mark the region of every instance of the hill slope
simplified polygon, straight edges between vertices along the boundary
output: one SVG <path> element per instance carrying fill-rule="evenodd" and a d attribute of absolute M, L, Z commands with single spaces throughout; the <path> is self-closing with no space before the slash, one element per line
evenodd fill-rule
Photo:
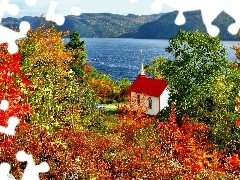
<path fill-rule="evenodd" d="M 136 33 L 123 34 L 123 35 L 119 36 L 123 38 L 129 37 L 134 38 L 159 39 L 168 39 L 173 37 L 177 34 L 180 29 L 183 29 L 187 31 L 192 30 L 199 30 L 203 32 L 207 32 L 201 16 L 201 11 L 193 11 L 185 12 L 184 15 L 186 18 L 186 22 L 184 25 L 180 26 L 176 25 L 174 22 L 177 16 L 178 12 L 174 10 L 174 12 L 163 14 L 158 20 L 147 23 L 141 26 Z M 240 38 L 238 36 L 234 36 L 230 34 L 227 30 L 228 26 L 235 21 L 234 20 L 234 19 L 230 17 L 230 16 L 223 12 L 212 22 L 212 23 L 220 28 L 220 32 L 219 36 L 221 40 L 239 40 Z"/>
<path fill-rule="evenodd" d="M 144 24 L 158 19 L 162 14 L 146 15 L 141 16 L 130 14 L 126 16 L 122 15 L 107 13 L 84 13 L 79 16 L 72 16 L 70 15 L 65 17 L 65 22 L 62 26 L 58 26 L 58 30 L 70 30 L 71 33 L 76 29 L 78 29 L 82 37 L 88 37 L 90 38 L 95 37 L 102 38 L 113 37 L 117 37 L 123 34 L 130 33 L 136 33 L 139 28 Z M 1 24 L 7 27 L 13 26 L 18 28 L 20 22 L 24 20 L 30 22 L 32 28 L 34 29 L 42 23 L 38 17 L 32 17 L 26 16 L 18 19 L 10 17 L 3 19 Z"/>
<path fill-rule="evenodd" d="M 65 16 L 66 20 L 63 26 L 58 26 L 58 30 L 70 30 L 71 33 L 76 29 L 80 31 L 81 37 L 86 37 L 91 38 L 95 37 L 100 38 L 114 38 L 118 37 L 125 38 L 158 39 L 168 39 L 174 37 L 180 29 L 185 29 L 186 31 L 193 30 L 198 30 L 206 32 L 206 28 L 202 20 L 201 11 L 195 11 L 185 12 L 184 14 L 186 18 L 186 23 L 181 26 L 177 26 L 174 22 L 177 15 L 177 11 L 172 12 L 163 14 L 145 15 L 140 16 L 132 14 L 126 16 L 122 15 L 107 13 L 84 13 L 79 16 Z M 227 29 L 230 24 L 235 20 L 225 13 L 223 11 L 213 22 L 213 24 L 218 26 L 221 30 L 219 36 L 221 40 L 240 40 L 239 36 L 233 36 L 228 33 Z M 36 17 L 25 16 L 25 17 L 18 19 L 9 17 L 3 19 L 1 24 L 7 27 L 13 26 L 15 27 L 19 26 L 20 22 L 24 20 L 30 22 L 33 30 L 41 24 L 40 18 Z"/>

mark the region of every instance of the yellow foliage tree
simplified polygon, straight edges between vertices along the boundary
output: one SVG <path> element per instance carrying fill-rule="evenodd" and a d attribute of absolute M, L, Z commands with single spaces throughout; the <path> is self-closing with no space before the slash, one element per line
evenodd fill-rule
<path fill-rule="evenodd" d="M 28 99 L 34 111 L 34 115 L 30 119 L 48 129 L 54 129 L 64 125 L 68 125 L 72 127 L 78 126 L 83 120 L 85 116 L 91 114 L 94 108 L 94 95 L 87 85 L 84 85 L 78 82 L 72 70 L 71 63 L 73 59 L 72 55 L 73 51 L 66 48 L 66 44 L 61 39 L 69 33 L 67 32 L 59 32 L 54 25 L 46 24 L 39 27 L 34 31 L 28 31 L 26 39 L 21 39 L 18 43 L 21 55 L 22 55 L 22 71 L 25 72 L 31 82 L 32 89 L 33 91 L 28 93 Z"/>

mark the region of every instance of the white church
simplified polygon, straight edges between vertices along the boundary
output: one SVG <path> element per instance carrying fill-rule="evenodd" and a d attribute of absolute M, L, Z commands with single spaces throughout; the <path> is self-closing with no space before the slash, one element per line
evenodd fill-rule
<path fill-rule="evenodd" d="M 149 78 L 145 75 L 143 64 L 141 58 L 141 65 L 139 73 L 136 79 L 132 84 L 129 89 L 129 90 L 131 94 L 131 101 L 136 101 L 133 103 L 136 103 L 135 107 L 137 108 L 139 106 L 141 98 L 144 96 L 145 104 L 147 108 L 147 112 L 146 113 L 150 115 L 155 115 L 165 107 L 168 105 L 169 91 L 168 93 L 167 87 L 167 83 L 163 80 L 159 79 Z"/>

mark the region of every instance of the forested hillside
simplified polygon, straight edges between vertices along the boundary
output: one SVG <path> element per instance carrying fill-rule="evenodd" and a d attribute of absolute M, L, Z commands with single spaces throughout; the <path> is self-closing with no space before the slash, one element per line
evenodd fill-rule
<path fill-rule="evenodd" d="M 79 16 L 69 16 L 71 15 L 65 17 L 65 22 L 62 26 L 58 26 L 58 30 L 70 30 L 71 33 L 76 29 L 81 32 L 81 36 L 91 38 L 95 37 L 100 38 L 106 38 L 117 37 L 123 34 L 132 33 L 136 33 L 139 28 L 144 24 L 153 21 L 157 20 L 162 14 L 148 15 L 144 15 L 140 16 L 131 14 L 126 15 L 122 15 L 107 13 L 84 13 Z M 14 27 L 18 27 L 21 21 L 29 21 L 33 29 L 36 29 L 41 23 L 39 17 L 32 17 L 26 16 L 19 19 L 9 17 L 2 20 L 2 24 L 7 27 L 13 26 Z"/>
<path fill-rule="evenodd" d="M 124 38 L 157 39 L 168 39 L 173 37 L 177 34 L 180 29 L 184 29 L 185 31 L 194 30 L 192 31 L 199 30 L 206 33 L 206 28 L 202 20 L 201 11 L 195 11 L 185 12 L 184 15 L 186 18 L 186 23 L 180 27 L 174 23 L 177 15 L 177 11 L 163 14 L 145 15 L 140 16 L 132 14 L 125 15 L 121 15 L 108 13 L 84 13 L 79 16 L 66 16 L 66 20 L 64 24 L 58 27 L 58 30 L 70 30 L 71 33 L 76 29 L 80 32 L 82 37 L 89 38 L 115 38 L 119 37 Z M 237 36 L 230 35 L 227 29 L 229 25 L 235 21 L 230 16 L 223 12 L 213 21 L 213 24 L 218 26 L 221 30 L 219 36 L 221 40 L 239 40 L 240 38 Z M 29 21 L 33 29 L 37 29 L 35 28 L 42 24 L 39 17 L 34 17 L 26 16 L 19 19 L 13 18 L 7 18 L 3 19 L 2 24 L 7 27 L 13 26 L 14 27 L 18 27 L 21 21 Z"/>
<path fill-rule="evenodd" d="M 184 29 L 186 31 L 192 30 L 194 31 L 199 30 L 203 32 L 207 32 L 201 16 L 201 11 L 193 11 L 185 12 L 184 15 L 186 18 L 186 22 L 184 25 L 180 26 L 176 25 L 175 22 L 174 22 L 177 16 L 178 12 L 174 10 L 174 12 L 163 14 L 158 20 L 144 24 L 138 29 L 137 33 L 131 33 L 122 35 L 121 37 L 126 38 L 133 38 L 154 39 L 166 39 L 173 38 L 177 34 L 180 29 Z M 220 28 L 220 32 L 219 36 L 221 40 L 239 40 L 239 38 L 240 37 L 231 35 L 227 30 L 228 26 L 233 23 L 234 23 L 234 19 L 224 12 L 222 12 L 212 23 L 212 24 L 217 26 Z"/>

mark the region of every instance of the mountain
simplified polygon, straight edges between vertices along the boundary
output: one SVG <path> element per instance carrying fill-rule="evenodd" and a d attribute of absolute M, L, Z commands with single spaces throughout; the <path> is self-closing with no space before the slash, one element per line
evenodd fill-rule
<path fill-rule="evenodd" d="M 58 30 L 70 30 L 71 33 L 76 29 L 78 29 L 82 37 L 86 37 L 91 38 L 95 37 L 100 38 L 115 38 L 119 37 L 124 38 L 130 38 L 153 39 L 168 39 L 173 37 L 177 34 L 180 29 L 185 29 L 186 31 L 193 30 L 198 30 L 206 32 L 206 28 L 202 20 L 201 11 L 193 11 L 185 12 L 184 15 L 186 19 L 186 23 L 180 27 L 174 23 L 178 13 L 177 11 L 172 11 L 174 12 L 167 13 L 148 15 L 140 15 L 142 16 L 131 14 L 126 15 L 122 15 L 107 13 L 84 13 L 79 16 L 72 16 L 70 15 L 65 17 L 65 22 L 62 26 L 58 26 Z M 220 28 L 220 32 L 219 36 L 221 40 L 240 40 L 239 36 L 235 35 L 236 36 L 231 35 L 227 30 L 228 26 L 235 21 L 226 13 L 222 12 L 212 23 Z M 3 19 L 1 24 L 7 27 L 13 26 L 14 27 L 18 27 L 21 21 L 28 21 L 33 29 L 37 28 L 41 24 L 40 17 L 35 17 L 25 16 L 18 19 L 10 17 Z"/>
<path fill-rule="evenodd" d="M 75 16 L 68 16 L 67 15 L 65 24 L 61 27 L 58 27 L 64 30 L 66 30 L 71 29 L 69 30 L 78 29 L 80 32 L 82 37 L 97 37 L 102 38 L 113 37 L 117 37 L 123 34 L 137 32 L 137 31 L 143 24 L 156 20 L 161 16 L 160 14 L 150 15 L 143 15 L 141 16 L 130 14 L 126 16 L 122 15 L 108 13 L 104 13 L 94 14 L 91 13 L 87 14 L 83 14 L 77 17 Z"/>
<path fill-rule="evenodd" d="M 25 16 L 21 18 L 16 19 L 18 18 L 6 17 L 8 18 L 3 18 L 1 24 L 2 25 L 9 28 L 9 27 L 13 26 L 11 27 L 19 27 L 19 25 L 21 22 L 22 21 L 26 21 L 30 23 L 32 28 L 32 29 L 36 29 L 41 23 L 40 18 L 38 17 Z"/>
<path fill-rule="evenodd" d="M 157 20 L 163 14 L 143 15 L 139 16 L 139 15 L 130 14 L 126 15 L 122 15 L 107 13 L 84 13 L 79 16 L 74 16 L 70 15 L 65 17 L 65 22 L 62 26 L 58 26 L 58 30 L 70 30 L 72 32 L 76 29 L 78 29 L 82 37 L 88 37 L 90 38 L 95 37 L 102 38 L 113 37 L 117 37 L 123 34 L 132 33 L 136 33 L 139 28 L 142 25 L 149 22 Z M 34 29 L 42 23 L 38 17 L 33 17 L 25 16 L 18 19 L 10 17 L 8 18 L 3 18 L 2 22 L 1 24 L 7 27 L 13 26 L 14 27 L 18 27 L 21 21 L 25 20 L 30 23 L 32 28 Z"/>
<path fill-rule="evenodd" d="M 186 23 L 183 25 L 179 26 L 175 24 L 175 20 L 177 16 L 178 12 L 176 11 L 172 11 L 174 12 L 167 13 L 163 15 L 157 20 L 147 23 L 141 26 L 136 33 L 132 33 L 124 34 L 119 37 L 124 38 L 133 38 L 154 39 L 169 39 L 173 37 L 177 34 L 180 29 L 183 29 L 187 31 L 193 30 L 194 31 L 199 30 L 203 32 L 207 32 L 201 16 L 201 11 L 193 11 L 185 12 L 184 15 L 186 19 Z M 235 22 L 235 20 L 229 16 L 229 15 L 224 12 L 223 12 L 211 23 L 214 25 L 218 26 L 220 30 L 220 32 L 219 36 L 221 40 L 240 40 L 239 36 L 235 35 L 235 36 L 231 35 L 227 30 L 227 29 L 230 24 Z"/>

